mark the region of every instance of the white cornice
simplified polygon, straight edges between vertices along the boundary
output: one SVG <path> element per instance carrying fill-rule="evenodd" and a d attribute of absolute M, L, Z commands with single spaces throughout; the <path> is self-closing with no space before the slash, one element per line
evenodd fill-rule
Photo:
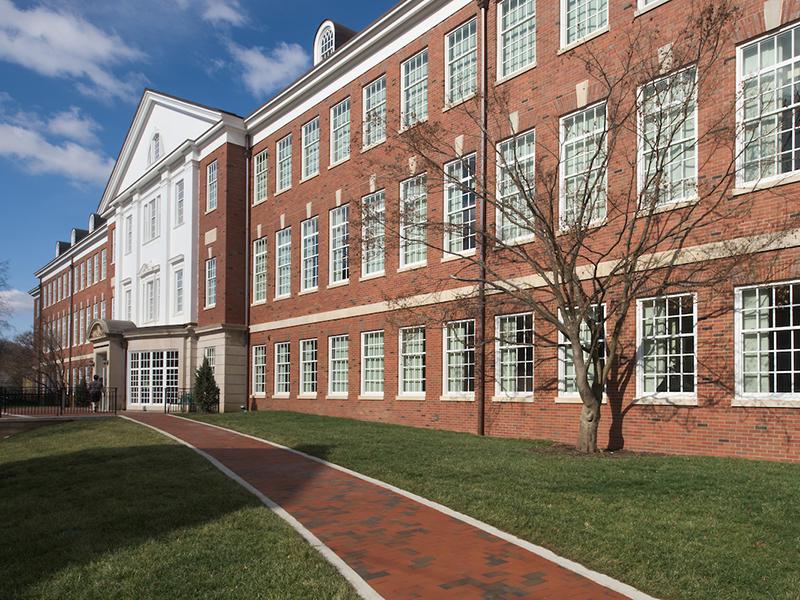
<path fill-rule="evenodd" d="M 97 249 L 105 243 L 107 235 L 107 223 L 105 223 L 90 233 L 76 244 L 72 246 L 58 257 L 56 257 L 35 273 L 36 277 L 44 281 L 47 278 L 54 275 L 63 268 L 72 260 L 80 259 L 84 254 Z"/>

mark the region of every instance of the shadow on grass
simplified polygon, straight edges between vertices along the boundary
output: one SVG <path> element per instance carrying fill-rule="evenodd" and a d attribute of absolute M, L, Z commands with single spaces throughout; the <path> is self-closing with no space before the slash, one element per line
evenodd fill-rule
<path fill-rule="evenodd" d="M 0 583 L 0 598 L 24 597 L 29 588 L 66 568 L 88 564 L 111 553 L 165 537 L 178 531 L 212 522 L 240 509 L 260 506 L 260 502 L 243 489 L 235 485 L 206 461 L 187 448 L 168 444 L 103 447 L 67 452 L 53 445 L 51 454 L 14 462 L 0 461 L 0 561 L 3 573 Z M 286 469 L 276 468 L 286 451 L 265 448 L 258 450 L 224 450 L 233 462 L 250 465 L 250 475 L 255 478 L 279 476 Z M 294 463 L 294 472 L 286 471 L 292 485 L 282 487 L 279 503 L 286 502 L 314 478 L 322 466 L 305 460 L 300 470 Z M 147 567 L 132 564 L 131 569 Z M 42 449 L 36 448 L 35 454 L 43 454 Z"/>

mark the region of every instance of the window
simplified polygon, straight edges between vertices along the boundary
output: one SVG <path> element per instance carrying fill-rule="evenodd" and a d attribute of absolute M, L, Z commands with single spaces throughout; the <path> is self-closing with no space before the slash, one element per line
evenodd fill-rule
<path fill-rule="evenodd" d="M 559 394 L 566 396 L 576 396 L 578 392 L 573 350 L 571 344 L 563 334 L 559 331 Z M 597 324 L 599 328 L 598 351 L 602 361 L 605 356 L 605 309 L 603 305 L 594 305 L 589 316 L 592 325 Z M 588 322 L 582 322 L 580 326 L 580 338 L 582 346 L 589 347 L 592 342 L 592 331 Z M 588 372 L 590 385 L 593 381 L 595 376 L 594 365 L 589 365 Z M 584 351 L 584 359 L 589 360 L 589 353 Z"/>
<path fill-rule="evenodd" d="M 385 207 L 384 192 L 380 191 L 365 197 L 362 201 L 363 238 L 362 247 L 362 277 L 384 273 L 385 247 Z"/>
<path fill-rule="evenodd" d="M 515 397 L 526 396 L 532 400 L 533 386 L 533 315 L 529 313 L 496 317 L 496 392 L 499 397 Z"/>
<path fill-rule="evenodd" d="M 291 228 L 289 227 L 279 231 L 276 236 L 276 298 L 281 298 L 288 297 L 291 293 Z"/>
<path fill-rule="evenodd" d="M 319 117 L 315 117 L 313 120 L 303 126 L 302 131 L 302 144 L 303 148 L 302 159 L 302 170 L 304 179 L 309 178 L 319 173 L 319 150 L 320 132 Z"/>
<path fill-rule="evenodd" d="M 93 258 L 93 279 L 94 283 L 98 283 L 100 280 L 99 276 L 100 262 L 100 254 L 95 254 Z"/>
<path fill-rule="evenodd" d="M 179 357 L 177 349 L 167 351 L 139 352 L 130 352 L 129 381 L 129 401 L 133 404 L 155 404 L 174 403 L 178 401 Z"/>
<path fill-rule="evenodd" d="M 373 332 L 366 332 L 361 334 L 361 394 L 364 396 L 371 396 L 382 397 L 384 389 L 384 331 L 375 331 Z"/>
<path fill-rule="evenodd" d="M 329 338 L 329 394 L 333 396 L 346 396 L 348 392 L 348 354 L 349 338 L 346 334 L 345 335 L 333 336 Z"/>
<path fill-rule="evenodd" d="M 349 158 L 350 154 L 350 99 L 348 98 L 336 105 L 331 110 L 331 164 L 334 165 Z"/>
<path fill-rule="evenodd" d="M 325 60 L 333 54 L 335 47 L 335 38 L 333 29 L 329 27 L 323 32 L 320 42 L 320 56 L 321 60 Z"/>
<path fill-rule="evenodd" d="M 125 312 L 125 320 L 131 321 L 133 317 L 132 312 L 132 291 L 129 286 L 124 290 Z"/>
<path fill-rule="evenodd" d="M 567 46 L 577 43 L 608 26 L 608 0 L 561 0 L 561 46 Z"/>
<path fill-rule="evenodd" d="M 83 290 L 87 287 L 86 280 L 87 282 L 86 275 L 86 262 L 82 262 L 80 265 L 80 283 L 79 290 Z M 52 299 L 52 288 L 51 286 L 49 295 Z"/>
<path fill-rule="evenodd" d="M 673 395 L 693 396 L 695 392 L 695 351 L 695 315 L 694 296 L 690 294 L 640 300 L 638 304 L 640 322 L 638 327 L 640 362 L 638 387 L 640 396 L 668 396 Z"/>
<path fill-rule="evenodd" d="M 177 227 L 184 223 L 184 180 L 179 180 L 175 186 L 175 223 Z"/>
<path fill-rule="evenodd" d="M 600 103 L 561 119 L 561 216 L 563 227 L 578 224 L 592 224 L 604 220 L 606 213 L 606 168 L 605 103 Z"/>
<path fill-rule="evenodd" d="M 181 314 L 183 311 L 184 295 L 184 291 L 183 268 L 179 269 L 176 269 L 174 273 L 174 310 L 175 314 Z"/>
<path fill-rule="evenodd" d="M 132 251 L 133 239 L 133 219 L 132 215 L 128 215 L 125 220 L 125 253 L 129 255 Z"/>
<path fill-rule="evenodd" d="M 444 395 L 467 395 L 471 397 L 475 388 L 475 320 L 464 320 L 447 323 L 445 327 L 444 386 Z"/>
<path fill-rule="evenodd" d="M 498 53 L 499 63 L 498 73 L 500 78 L 507 77 L 534 65 L 536 60 L 536 23 L 535 0 L 504 0 L 498 4 L 498 25 L 499 33 L 498 37 L 499 47 Z"/>
<path fill-rule="evenodd" d="M 152 136 L 149 148 L 148 159 L 148 166 L 153 165 L 161 159 L 162 153 L 162 147 L 160 135 L 159 133 L 156 133 Z"/>
<path fill-rule="evenodd" d="M 696 87 L 696 69 L 692 67 L 647 84 L 640 90 L 639 107 L 639 190 L 641 200 L 646 207 L 685 200 L 696 196 L 697 172 Z"/>
<path fill-rule="evenodd" d="M 535 184 L 535 135 L 533 131 L 529 131 L 508 140 L 501 142 L 498 148 L 498 157 L 497 177 L 498 183 L 497 198 L 496 234 L 498 239 L 504 242 L 510 242 L 531 237 L 534 215 L 531 206 Z"/>
<path fill-rule="evenodd" d="M 428 114 L 428 52 L 427 48 L 402 64 L 401 122 L 403 127 L 410 127 L 417 123 L 427 120 Z"/>
<path fill-rule="evenodd" d="M 445 183 L 445 249 L 451 253 L 462 253 L 474 249 L 476 245 L 475 225 L 476 221 L 476 205 L 475 182 L 476 154 L 448 163 L 445 167 L 446 178 Z"/>
<path fill-rule="evenodd" d="M 330 211 L 330 283 L 339 283 L 349 281 L 349 205 L 345 205 Z"/>
<path fill-rule="evenodd" d="M 800 281 L 736 289 L 736 328 L 737 396 L 752 398 L 796 399 L 800 389 Z"/>
<path fill-rule="evenodd" d="M 207 166 L 207 188 L 206 211 L 207 212 L 217 209 L 217 190 L 218 192 L 217 183 L 217 160 Z"/>
<path fill-rule="evenodd" d="M 290 188 L 292 180 L 292 136 L 289 134 L 277 143 L 277 171 L 276 192 L 280 192 Z"/>
<path fill-rule="evenodd" d="M 385 74 L 364 88 L 364 112 L 363 135 L 363 146 L 367 148 L 386 140 L 386 79 Z"/>
<path fill-rule="evenodd" d="M 261 203 L 267 199 L 268 173 L 268 152 L 265 150 L 256 155 L 254 159 L 254 176 L 255 182 L 254 189 L 255 195 L 254 200 L 254 204 Z"/>
<path fill-rule="evenodd" d="M 291 368 L 290 357 L 290 342 L 281 342 L 275 344 L 274 352 L 275 360 L 274 387 L 274 392 L 276 396 L 288 396 L 290 392 L 290 372 Z"/>
<path fill-rule="evenodd" d="M 144 226 L 143 241 L 146 243 L 159 237 L 159 209 L 160 197 L 157 197 L 144 204 L 144 218 L 143 216 Z"/>
<path fill-rule="evenodd" d="M 213 376 L 217 375 L 215 369 L 216 363 L 216 347 L 208 347 L 204 349 L 204 359 L 207 360 Z"/>
<path fill-rule="evenodd" d="M 253 354 L 252 358 L 253 362 L 253 394 L 263 395 L 266 391 L 266 345 L 253 346 Z"/>
<path fill-rule="evenodd" d="M 253 301 L 256 303 L 265 302 L 267 297 L 267 238 L 263 237 L 254 241 L 253 250 Z"/>
<path fill-rule="evenodd" d="M 656 4 L 658 4 L 665 1 L 666 0 L 638 0 L 638 9 L 641 10 L 649 6 Z"/>
<path fill-rule="evenodd" d="M 319 276 L 319 233 L 318 216 L 312 218 L 302 222 L 301 273 L 301 287 L 302 291 L 306 291 L 317 289 Z"/>
<path fill-rule="evenodd" d="M 317 378 L 318 364 L 317 343 L 316 339 L 300 340 L 300 394 L 304 394 L 308 395 L 317 393 Z"/>
<path fill-rule="evenodd" d="M 89 287 L 92 285 L 93 277 L 93 257 L 89 257 L 86 261 L 86 272 L 87 270 L 86 286 Z M 54 285 L 52 282 L 50 285 L 51 289 L 50 293 L 53 304 L 55 300 Z"/>
<path fill-rule="evenodd" d="M 105 280 L 107 276 L 107 249 L 102 249 L 100 256 L 101 260 L 100 261 L 100 279 Z"/>
<path fill-rule="evenodd" d="M 159 289 L 159 279 L 152 277 L 144 282 L 143 296 L 144 300 L 144 322 L 149 323 L 156 321 L 158 317 Z"/>
<path fill-rule="evenodd" d="M 426 388 L 426 335 L 425 326 L 399 329 L 400 357 L 400 380 L 399 389 L 400 395 L 424 395 Z"/>
<path fill-rule="evenodd" d="M 205 266 L 206 279 L 205 284 L 205 308 L 213 308 L 216 304 L 216 288 L 217 284 L 216 273 L 216 258 L 206 259 Z"/>
<path fill-rule="evenodd" d="M 739 48 L 737 56 L 738 76 L 743 96 L 739 110 L 739 125 L 743 134 L 739 144 L 739 183 L 751 183 L 800 170 L 800 135 L 797 124 L 800 119 L 800 98 L 795 89 L 798 84 L 797 68 L 800 63 L 800 26 L 793 26 Z"/>
<path fill-rule="evenodd" d="M 401 268 L 415 265 L 425 264 L 427 259 L 426 231 L 427 215 L 427 178 L 425 173 L 404 181 L 400 183 L 400 262 Z"/>
<path fill-rule="evenodd" d="M 472 96 L 477 90 L 477 20 L 473 19 L 446 35 L 446 101 L 448 105 L 454 105 Z"/>
<path fill-rule="evenodd" d="M 104 319 L 108 318 L 106 301 L 103 299 L 100 304 L 100 318 Z"/>

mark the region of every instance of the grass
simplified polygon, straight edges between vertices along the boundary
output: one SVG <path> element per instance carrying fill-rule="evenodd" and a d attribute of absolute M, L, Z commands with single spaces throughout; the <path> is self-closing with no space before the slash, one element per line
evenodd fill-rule
<path fill-rule="evenodd" d="M 623 581 L 660 598 L 701 600 L 800 599 L 800 465 L 695 457 L 640 456 L 598 457 L 571 456 L 544 442 L 484 438 L 463 434 L 292 413 L 263 412 L 207 416 L 197 418 L 278 442 L 404 488 L 489 523 Z"/>
<path fill-rule="evenodd" d="M 0 441 L 0 598 L 82 599 L 285 598 L 351 599 L 357 597 L 344 578 L 286 524 L 253 497 L 189 449 L 140 426 L 118 419 L 54 425 L 14 434 Z"/>

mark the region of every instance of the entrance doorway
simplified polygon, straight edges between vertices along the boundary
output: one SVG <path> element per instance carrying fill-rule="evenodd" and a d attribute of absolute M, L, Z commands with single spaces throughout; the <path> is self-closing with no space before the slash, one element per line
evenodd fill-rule
<path fill-rule="evenodd" d="M 158 351 L 129 352 L 128 400 L 130 408 L 140 410 L 156 406 L 163 407 L 164 403 L 176 403 L 179 398 L 179 354 L 177 350 L 160 350 Z"/>

